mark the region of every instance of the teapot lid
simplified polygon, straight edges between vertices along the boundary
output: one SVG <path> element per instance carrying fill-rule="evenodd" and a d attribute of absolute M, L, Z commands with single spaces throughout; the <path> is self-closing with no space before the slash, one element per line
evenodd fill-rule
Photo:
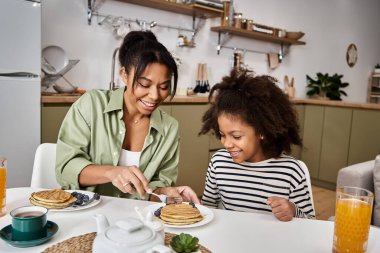
<path fill-rule="evenodd" d="M 105 232 L 105 237 L 109 240 L 117 244 L 130 245 L 135 245 L 145 243 L 151 241 L 154 237 L 154 232 L 149 227 L 145 226 L 140 220 L 133 218 L 127 218 L 129 219 L 122 220 L 115 222 L 116 226 L 109 227 Z"/>

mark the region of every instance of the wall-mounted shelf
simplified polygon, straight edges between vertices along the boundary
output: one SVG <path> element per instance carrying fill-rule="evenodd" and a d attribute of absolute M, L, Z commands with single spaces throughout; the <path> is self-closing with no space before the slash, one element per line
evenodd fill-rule
<path fill-rule="evenodd" d="M 287 38 L 282 38 L 274 35 L 262 33 L 263 32 L 250 31 L 233 27 L 222 26 L 219 26 L 215 27 L 211 27 L 211 31 L 222 33 L 228 33 L 232 35 L 235 35 L 248 38 L 253 39 L 264 41 L 267 41 L 281 44 L 290 45 L 303 45 L 307 44 L 305 42 Z"/>
<path fill-rule="evenodd" d="M 380 73 L 372 73 L 370 80 L 368 93 L 368 97 L 367 101 L 370 103 L 380 103 Z"/>
<path fill-rule="evenodd" d="M 173 12 L 185 15 L 194 16 L 204 18 L 209 18 L 220 17 L 223 11 L 205 6 L 196 4 L 185 4 L 173 2 L 162 0 L 117 0 L 124 2 L 143 6 L 166 11 Z"/>

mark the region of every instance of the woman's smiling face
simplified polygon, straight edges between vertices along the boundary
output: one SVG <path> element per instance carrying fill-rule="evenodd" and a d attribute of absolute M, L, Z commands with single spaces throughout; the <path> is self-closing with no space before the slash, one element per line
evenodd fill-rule
<path fill-rule="evenodd" d="M 221 142 L 230 154 L 233 160 L 238 163 L 247 162 L 257 162 L 262 161 L 266 159 L 263 153 L 261 145 L 261 141 L 260 136 L 253 127 L 245 122 L 239 117 L 224 113 L 218 116 L 218 124 L 221 137 Z"/>
<path fill-rule="evenodd" d="M 153 63 L 148 65 L 142 73 L 140 77 L 136 79 L 137 84 L 133 87 L 132 83 L 134 76 L 134 69 L 131 70 L 129 76 L 123 69 L 121 75 L 128 88 L 127 89 L 124 96 L 129 106 L 127 110 L 133 111 L 137 111 L 144 115 L 149 115 L 169 96 L 170 92 L 170 84 L 171 80 L 169 70 L 165 65 L 157 63 Z"/>

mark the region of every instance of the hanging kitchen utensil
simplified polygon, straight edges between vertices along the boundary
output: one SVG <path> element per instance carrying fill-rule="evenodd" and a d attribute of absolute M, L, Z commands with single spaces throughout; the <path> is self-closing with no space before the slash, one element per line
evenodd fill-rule
<path fill-rule="evenodd" d="M 200 93 L 205 93 L 206 91 L 205 81 L 204 76 L 204 70 L 202 62 L 200 65 L 200 73 L 201 81 L 200 83 L 201 89 Z"/>
<path fill-rule="evenodd" d="M 196 79 L 196 85 L 194 89 L 194 93 L 199 93 L 201 91 L 200 80 L 200 71 L 201 65 L 199 62 L 197 66 Z"/>
<path fill-rule="evenodd" d="M 206 92 L 209 92 L 210 91 L 210 87 L 208 79 L 207 64 L 208 63 L 204 63 L 203 66 L 203 73 L 205 82 Z"/>

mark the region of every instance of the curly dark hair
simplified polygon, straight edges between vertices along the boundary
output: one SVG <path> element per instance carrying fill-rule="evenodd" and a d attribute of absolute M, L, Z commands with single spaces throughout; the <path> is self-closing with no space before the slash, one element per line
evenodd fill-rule
<path fill-rule="evenodd" d="M 275 78 L 266 75 L 256 76 L 245 70 L 232 70 L 229 76 L 225 76 L 220 83 L 215 84 L 210 91 L 209 100 L 211 106 L 202 117 L 203 125 L 199 134 L 205 134 L 211 131 L 220 139 L 221 138 L 218 123 L 218 115 L 225 114 L 240 118 L 253 127 L 257 133 L 265 137 L 261 142 L 264 155 L 267 157 L 278 157 L 283 153 L 291 153 L 291 144 L 302 146 L 302 141 L 299 135 L 299 127 L 297 119 L 297 115 L 286 94 L 276 85 L 277 81 Z M 215 92 L 215 98 L 212 97 Z"/>
<path fill-rule="evenodd" d="M 166 47 L 159 42 L 154 34 L 150 31 L 130 31 L 124 38 L 119 50 L 119 60 L 120 66 L 124 67 L 127 74 L 129 74 L 132 68 L 134 68 L 134 74 L 133 87 L 135 87 L 137 80 L 148 65 L 152 63 L 159 63 L 167 66 L 173 79 L 170 86 L 171 99 L 174 97 L 176 90 L 178 78 L 178 73 L 177 66 L 173 57 Z"/>

